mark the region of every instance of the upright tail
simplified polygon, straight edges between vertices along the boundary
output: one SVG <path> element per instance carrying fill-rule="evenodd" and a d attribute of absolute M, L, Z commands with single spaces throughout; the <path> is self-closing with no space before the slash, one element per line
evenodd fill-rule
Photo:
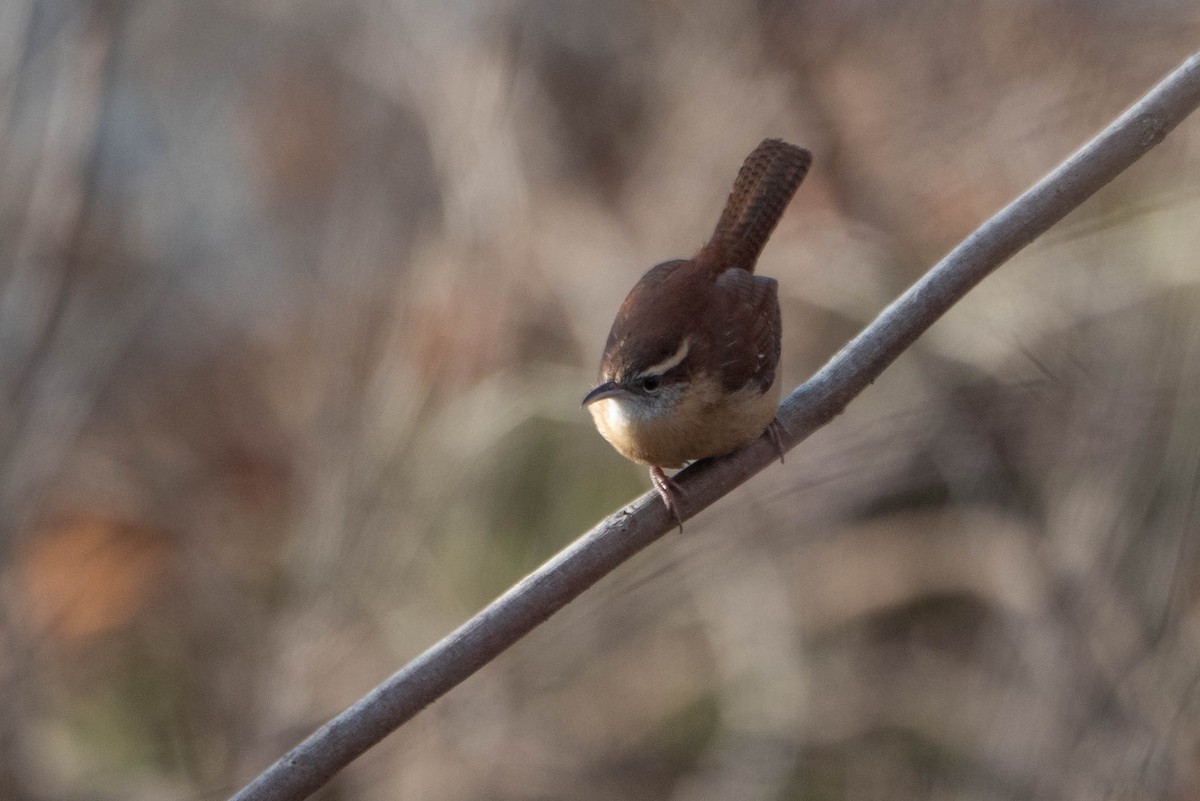
<path fill-rule="evenodd" d="M 757 260 L 769 237 L 811 165 L 812 157 L 809 151 L 776 139 L 766 139 L 746 158 L 738 174 L 724 210 L 706 250 L 716 250 L 722 268 L 737 267 L 753 272 Z"/>

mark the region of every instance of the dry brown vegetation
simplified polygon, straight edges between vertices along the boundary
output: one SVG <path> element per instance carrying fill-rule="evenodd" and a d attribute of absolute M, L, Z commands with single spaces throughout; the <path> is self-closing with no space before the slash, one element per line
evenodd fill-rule
<path fill-rule="evenodd" d="M 419 3 L 9 2 L 0 14 L 0 799 L 219 799 L 598 518 L 646 488 L 644 473 L 609 450 L 578 407 L 620 296 L 649 264 L 690 253 L 707 235 L 742 156 L 765 135 L 806 144 L 818 161 L 759 265 L 782 284 L 785 386 L 795 385 L 965 233 L 1063 157 L 1196 46 L 1200 11 L 1174 2 L 786 3 Z M 967 298 L 841 417 L 774 468 L 619 571 L 337 778 L 322 799 L 1185 799 L 1200 785 L 1200 127 L 1195 120 Z"/>

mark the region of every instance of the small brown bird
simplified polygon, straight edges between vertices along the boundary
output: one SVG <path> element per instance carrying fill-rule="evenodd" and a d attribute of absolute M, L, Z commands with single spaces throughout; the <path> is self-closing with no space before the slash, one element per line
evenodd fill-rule
<path fill-rule="evenodd" d="M 602 435 L 625 457 L 649 466 L 652 483 L 677 521 L 681 520 L 678 501 L 680 489 L 662 470 L 731 451 L 767 432 L 783 456 L 783 449 L 774 421 L 780 393 L 776 378 L 782 336 L 776 279 L 753 275 L 758 256 L 811 165 L 810 151 L 771 138 L 761 143 L 744 161 L 711 240 L 691 259 L 667 261 L 650 269 L 629 292 L 612 326 L 600 365 L 600 383 L 582 398 Z"/>

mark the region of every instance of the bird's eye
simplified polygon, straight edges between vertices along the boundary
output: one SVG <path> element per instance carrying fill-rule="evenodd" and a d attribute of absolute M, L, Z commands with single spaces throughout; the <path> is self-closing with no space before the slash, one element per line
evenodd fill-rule
<path fill-rule="evenodd" d="M 648 393 L 655 393 L 660 387 L 661 379 L 658 375 L 644 377 L 641 381 L 641 388 Z"/>

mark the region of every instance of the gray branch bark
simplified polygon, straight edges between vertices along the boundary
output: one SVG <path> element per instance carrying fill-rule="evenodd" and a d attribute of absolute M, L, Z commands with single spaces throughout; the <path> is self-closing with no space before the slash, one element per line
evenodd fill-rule
<path fill-rule="evenodd" d="M 784 402 L 778 416 L 786 428 L 784 445 L 789 450 L 835 417 L 946 311 L 981 280 L 1145 154 L 1200 105 L 1200 55 L 1193 55 L 1095 138 L 965 239 Z M 654 493 L 648 493 L 604 520 L 435 645 L 299 744 L 233 797 L 233 801 L 295 801 L 306 798 L 356 758 L 495 657 L 626 560 L 674 528 L 674 520 Z M 695 464 L 675 477 L 686 492 L 685 520 L 705 508 L 769 465 L 778 455 L 772 444 L 762 438 L 728 456 Z"/>

